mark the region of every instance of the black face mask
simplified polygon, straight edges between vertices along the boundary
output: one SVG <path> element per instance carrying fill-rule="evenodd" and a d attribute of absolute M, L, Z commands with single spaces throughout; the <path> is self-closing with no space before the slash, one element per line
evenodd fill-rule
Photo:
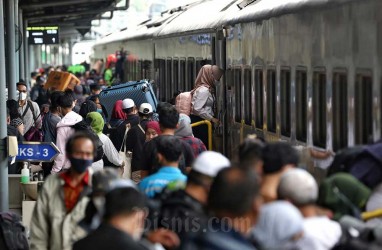
<path fill-rule="evenodd" d="M 76 172 L 81 174 L 85 172 L 87 168 L 91 166 L 93 162 L 93 160 L 82 159 L 71 157 L 70 156 L 69 160 L 71 164 L 71 166 Z"/>

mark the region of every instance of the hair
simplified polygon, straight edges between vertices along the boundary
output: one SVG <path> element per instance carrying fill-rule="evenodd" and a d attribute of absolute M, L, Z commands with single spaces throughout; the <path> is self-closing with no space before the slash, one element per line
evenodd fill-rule
<path fill-rule="evenodd" d="M 143 210 L 146 206 L 146 200 L 144 195 L 134 188 L 130 187 L 123 188 L 118 188 L 111 191 L 106 194 L 105 199 L 105 210 L 104 219 L 107 220 L 119 215 L 129 215 L 134 213 L 138 209 Z"/>
<path fill-rule="evenodd" d="M 89 101 L 90 100 L 94 102 L 96 102 L 97 99 L 99 99 L 99 95 L 92 95 L 89 97 Z"/>
<path fill-rule="evenodd" d="M 71 155 L 73 152 L 73 148 L 76 141 L 82 139 L 87 139 L 91 141 L 93 145 L 93 152 L 94 158 L 96 155 L 96 151 L 97 151 L 96 147 L 96 143 L 94 139 L 89 133 L 81 132 L 76 132 L 74 135 L 69 138 L 66 144 L 65 150 L 66 152 L 66 154 Z"/>
<path fill-rule="evenodd" d="M 6 105 L 9 111 L 9 115 L 11 120 L 18 118 L 21 118 L 21 116 L 18 110 L 18 106 L 19 106 L 16 100 L 10 99 L 6 101 Z"/>
<path fill-rule="evenodd" d="M 91 86 L 90 84 L 90 89 L 93 90 L 97 91 L 100 90 L 101 90 L 101 86 L 97 84 L 92 84 Z"/>
<path fill-rule="evenodd" d="M 158 137 L 156 145 L 157 151 L 157 153 L 159 153 L 164 156 L 165 159 L 170 162 L 175 162 L 179 161 L 179 159 L 182 153 L 182 146 L 181 142 L 176 136 L 166 135 L 167 136 L 162 136 Z"/>
<path fill-rule="evenodd" d="M 283 142 L 275 142 L 267 144 L 264 148 L 263 153 L 264 165 L 263 170 L 265 174 L 270 173 L 274 173 L 279 171 L 286 165 L 291 164 L 297 166 L 299 161 L 299 157 L 298 153 L 292 146 L 287 143 Z"/>
<path fill-rule="evenodd" d="M 241 166 L 248 167 L 262 160 L 263 160 L 263 154 L 264 144 L 260 141 L 256 139 L 245 139 L 243 143 L 239 146 L 239 150 L 238 154 L 239 160 Z"/>
<path fill-rule="evenodd" d="M 27 85 L 23 79 L 20 79 L 16 84 L 17 88 L 19 85 L 25 86 L 27 89 Z"/>
<path fill-rule="evenodd" d="M 65 94 L 64 92 L 60 91 L 56 91 L 52 93 L 51 92 L 50 98 L 51 106 L 51 110 L 55 110 L 59 107 L 58 102 L 59 98 Z"/>
<path fill-rule="evenodd" d="M 84 102 L 83 102 L 80 107 L 79 114 L 80 115 L 85 119 L 86 119 L 88 113 L 92 112 L 96 112 L 97 110 L 97 106 L 93 101 L 89 100 Z"/>
<path fill-rule="evenodd" d="M 122 109 L 125 113 L 129 114 L 130 113 L 134 110 L 134 107 L 130 107 L 132 108 Z"/>
<path fill-rule="evenodd" d="M 59 97 L 57 101 L 58 106 L 64 108 L 71 108 L 73 104 L 74 100 L 72 93 L 68 92 L 64 92 L 64 94 Z"/>
<path fill-rule="evenodd" d="M 214 178 L 205 175 L 196 171 L 192 170 L 191 171 L 187 177 L 187 184 L 190 184 L 200 186 L 210 185 L 212 183 L 213 179 Z M 208 183 L 210 184 L 207 184 Z"/>
<path fill-rule="evenodd" d="M 239 217 L 244 215 L 252 209 L 254 200 L 259 194 L 259 182 L 256 175 L 253 170 L 240 168 L 236 166 L 235 167 L 225 168 L 219 172 L 211 186 L 210 192 L 208 198 L 208 207 L 217 215 L 227 213 L 231 215 Z"/>
<path fill-rule="evenodd" d="M 157 110 L 159 117 L 159 123 L 161 127 L 169 129 L 176 129 L 179 119 L 179 114 L 175 107 L 169 103 L 159 103 L 157 109 Z"/>

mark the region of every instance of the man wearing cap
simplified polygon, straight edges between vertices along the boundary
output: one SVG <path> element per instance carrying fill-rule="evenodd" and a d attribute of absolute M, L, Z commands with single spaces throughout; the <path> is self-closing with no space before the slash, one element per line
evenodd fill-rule
<path fill-rule="evenodd" d="M 122 108 L 125 113 L 126 113 L 127 117 L 125 124 L 130 124 L 130 127 L 132 127 L 139 124 L 140 120 L 138 115 L 136 113 L 136 107 L 134 102 L 132 99 L 126 98 L 128 99 L 124 99 L 122 103 Z"/>
<path fill-rule="evenodd" d="M 178 234 L 181 240 L 185 238 L 190 233 L 200 230 L 206 222 L 206 215 L 204 209 L 208 199 L 210 187 L 215 177 L 220 170 L 230 166 L 230 161 L 220 153 L 212 151 L 205 151 L 198 156 L 192 165 L 192 169 L 188 176 L 186 187 L 185 189 L 172 192 L 169 194 L 163 194 L 164 199 L 162 199 L 161 211 L 159 216 L 160 226 L 171 230 Z M 173 223 L 173 221 L 180 222 L 182 223 Z"/>
<path fill-rule="evenodd" d="M 153 107 L 148 103 L 142 103 L 139 108 L 138 115 L 139 115 L 140 123 L 134 126 L 128 131 L 126 139 L 126 150 L 132 152 L 132 159 L 131 164 L 132 170 L 131 168 L 132 173 L 139 170 L 137 166 L 141 163 L 142 154 L 143 146 L 145 142 L 145 135 L 146 125 L 148 121 L 150 121 L 151 117 L 153 113 Z"/>
<path fill-rule="evenodd" d="M 37 128 L 41 128 L 42 124 L 41 120 L 40 111 L 39 107 L 37 103 L 27 99 L 28 95 L 27 86 L 25 82 L 24 81 L 20 81 L 15 85 L 17 85 L 18 97 L 19 106 L 18 110 L 21 115 L 24 125 L 24 131 L 26 132 L 35 124 Z"/>

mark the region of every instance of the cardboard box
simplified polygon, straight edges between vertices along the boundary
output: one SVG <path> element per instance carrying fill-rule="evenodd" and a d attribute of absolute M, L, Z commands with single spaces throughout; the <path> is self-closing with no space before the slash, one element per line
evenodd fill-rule
<path fill-rule="evenodd" d="M 66 72 L 53 71 L 49 73 L 47 81 L 44 87 L 45 89 L 49 89 L 53 91 L 66 91 L 64 90 L 69 89 L 73 90 L 76 85 L 80 84 L 80 80 L 77 77 L 70 73 Z"/>

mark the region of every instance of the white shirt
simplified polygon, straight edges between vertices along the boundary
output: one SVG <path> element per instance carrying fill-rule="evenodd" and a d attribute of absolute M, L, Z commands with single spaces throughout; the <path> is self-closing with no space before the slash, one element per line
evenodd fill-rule
<path fill-rule="evenodd" d="M 303 226 L 304 226 L 304 231 L 305 235 L 309 238 L 314 239 L 316 247 L 317 248 L 313 250 L 328 250 L 332 248 L 339 240 L 342 234 L 341 228 L 338 222 L 333 221 L 324 216 L 313 217 L 305 218 Z"/>
<path fill-rule="evenodd" d="M 122 165 L 123 160 L 121 158 L 118 152 L 108 136 L 107 136 L 102 133 L 98 134 L 99 138 L 103 144 L 103 148 L 104 154 L 111 163 L 118 166 Z M 94 171 L 98 171 L 103 169 L 104 163 L 102 159 L 98 161 L 93 163 L 91 167 Z"/>
<path fill-rule="evenodd" d="M 203 119 L 208 120 L 210 121 L 214 116 L 213 107 L 214 103 L 214 99 L 208 88 L 204 86 L 200 86 L 202 87 L 197 88 L 194 93 L 192 99 L 192 114 L 193 114 L 202 118 Z"/>

